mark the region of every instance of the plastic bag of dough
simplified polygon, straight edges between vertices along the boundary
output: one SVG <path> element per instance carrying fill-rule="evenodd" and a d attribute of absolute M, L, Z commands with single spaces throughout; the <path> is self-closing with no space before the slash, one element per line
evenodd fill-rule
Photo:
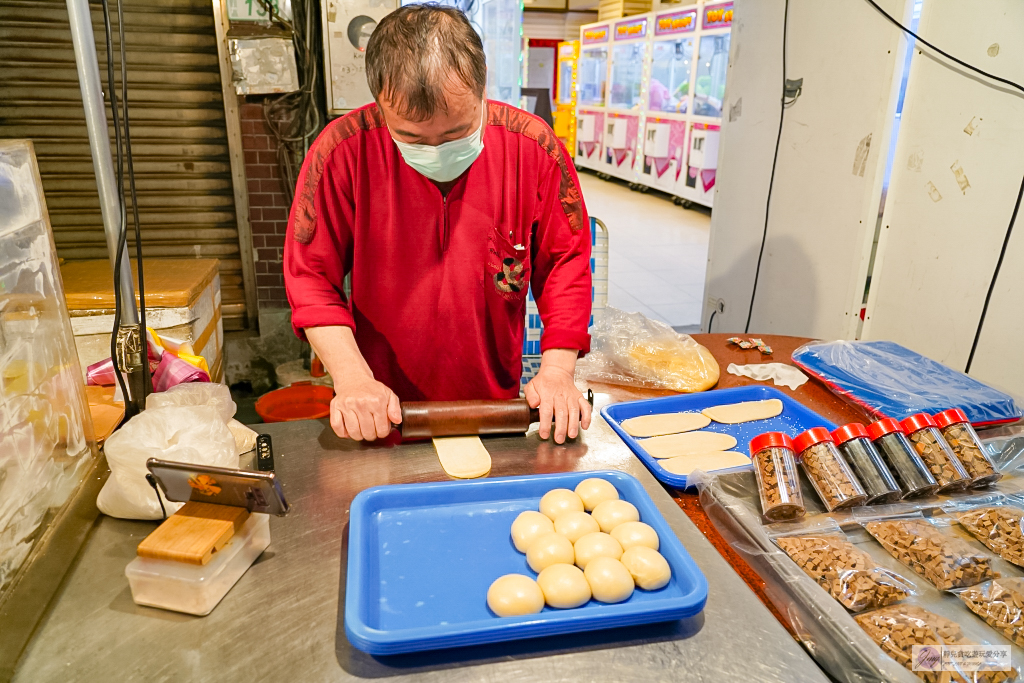
<path fill-rule="evenodd" d="M 220 415 L 206 406 L 170 406 L 159 408 L 150 408 L 132 418 L 106 440 L 104 449 L 111 472 L 97 499 L 98 508 L 107 515 L 129 519 L 160 519 L 162 515 L 156 493 L 145 479 L 147 473 L 146 462 L 151 457 L 173 461 L 208 465 L 226 468 L 238 468 L 235 439 Z M 164 500 L 168 516 L 182 505 Z"/>
<path fill-rule="evenodd" d="M 693 340 L 690 336 L 678 333 L 663 323 L 651 320 L 639 313 L 628 313 L 609 307 L 592 329 L 592 351 L 577 364 L 577 379 L 690 393 L 707 390 L 717 383 L 720 373 L 718 363 L 707 349 Z"/>

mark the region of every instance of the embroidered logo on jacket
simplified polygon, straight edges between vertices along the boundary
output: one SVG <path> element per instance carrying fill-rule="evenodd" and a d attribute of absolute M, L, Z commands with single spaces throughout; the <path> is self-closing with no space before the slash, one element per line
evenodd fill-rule
<path fill-rule="evenodd" d="M 502 270 L 494 275 L 494 282 L 496 287 L 500 292 L 507 293 L 517 293 L 523 290 L 527 285 L 524 271 L 525 269 L 523 261 L 509 257 L 502 259 Z"/>

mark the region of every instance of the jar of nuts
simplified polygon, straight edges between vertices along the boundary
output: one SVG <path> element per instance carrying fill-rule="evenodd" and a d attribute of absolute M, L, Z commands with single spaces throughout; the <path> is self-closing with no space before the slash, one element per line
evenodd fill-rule
<path fill-rule="evenodd" d="M 926 413 L 919 413 L 902 420 L 901 425 L 919 455 L 939 485 L 938 493 L 942 493 L 963 490 L 971 483 L 971 478 L 960 461 L 946 442 L 932 417 Z"/>
<path fill-rule="evenodd" d="M 929 495 L 938 488 L 938 484 L 917 452 L 911 444 L 898 421 L 891 418 L 885 418 L 868 426 L 869 436 L 891 471 L 897 478 L 904 492 L 904 498 Z"/>
<path fill-rule="evenodd" d="M 799 482 L 793 442 L 788 435 L 778 432 L 768 432 L 751 439 L 750 448 L 764 516 L 768 520 L 773 522 L 800 518 L 806 514 Z"/>
<path fill-rule="evenodd" d="M 870 440 L 866 427 L 859 423 L 851 423 L 835 429 L 830 435 L 865 490 L 867 497 L 865 504 L 886 504 L 898 502 L 903 496 L 903 492 L 885 463 L 881 455 Z"/>
<path fill-rule="evenodd" d="M 804 431 L 793 440 L 798 459 L 817 493 L 829 512 L 840 509 L 862 505 L 867 497 L 864 489 L 835 445 L 829 431 L 821 426 Z"/>
<path fill-rule="evenodd" d="M 997 470 L 964 412 L 956 407 L 936 414 L 934 420 L 946 442 L 958 458 L 971 478 L 971 487 L 984 487 L 997 481 L 1003 476 Z"/>

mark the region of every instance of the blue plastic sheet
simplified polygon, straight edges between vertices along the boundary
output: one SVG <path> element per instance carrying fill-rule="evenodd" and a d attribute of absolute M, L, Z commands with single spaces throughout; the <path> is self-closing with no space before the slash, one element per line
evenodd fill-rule
<path fill-rule="evenodd" d="M 922 411 L 932 414 L 954 407 L 962 409 L 973 425 L 982 425 L 1010 421 L 1020 418 L 1022 414 L 1012 397 L 957 371 L 895 343 L 886 341 L 837 341 L 833 342 L 812 342 L 797 349 L 792 355 L 793 362 L 809 374 L 824 382 L 837 394 L 864 407 L 876 416 L 900 419 Z"/>

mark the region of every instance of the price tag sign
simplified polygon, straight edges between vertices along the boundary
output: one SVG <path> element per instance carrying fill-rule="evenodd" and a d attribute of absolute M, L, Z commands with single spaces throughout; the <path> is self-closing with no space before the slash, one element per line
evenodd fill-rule
<path fill-rule="evenodd" d="M 229 20 L 233 22 L 244 22 L 248 21 L 257 22 L 264 22 L 269 21 L 269 14 L 263 2 L 259 0 L 227 0 Z M 291 0 L 265 0 L 274 8 L 274 14 L 290 22 L 292 19 Z"/>

